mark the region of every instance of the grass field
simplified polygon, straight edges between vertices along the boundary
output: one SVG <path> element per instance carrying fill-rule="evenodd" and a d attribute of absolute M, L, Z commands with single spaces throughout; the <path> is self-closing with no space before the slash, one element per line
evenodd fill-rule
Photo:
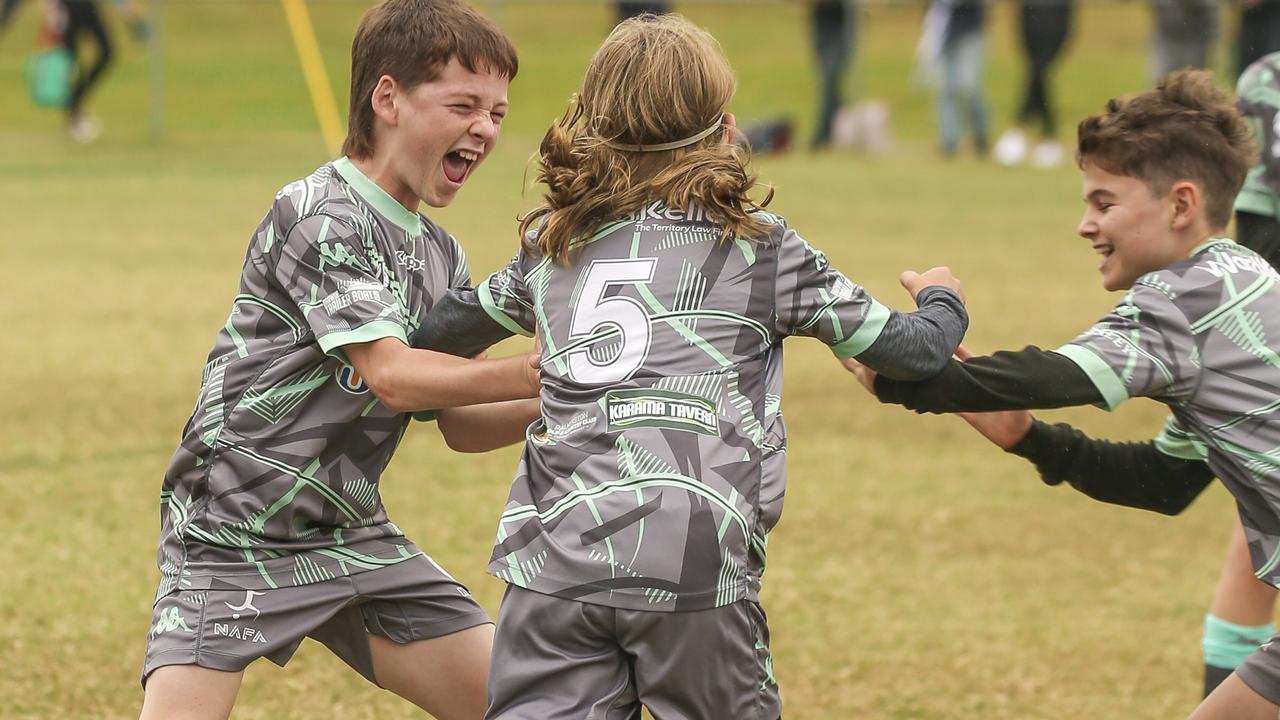
<path fill-rule="evenodd" d="M 0 718 L 90 718 L 135 716 L 142 696 L 137 679 L 157 574 L 154 564 L 160 478 L 195 398 L 205 355 L 228 310 L 248 237 L 278 187 L 327 160 L 280 8 L 270 3 L 168 4 L 165 15 L 166 135 L 156 142 L 145 133 L 148 68 L 144 51 L 121 42 L 120 62 L 92 103 L 107 131 L 92 147 L 71 146 L 56 115 L 27 104 L 19 68 L 36 30 L 33 3 L 0 41 L 0 258 L 7 378 L 0 393 L 0 502 L 7 529 L 0 585 Z M 1043 488 L 1028 464 L 990 448 L 955 418 L 921 418 L 872 403 L 816 342 L 792 341 L 783 405 L 791 431 L 789 498 L 783 521 L 772 537 L 763 599 L 771 619 L 776 667 L 789 719 L 878 718 L 971 720 L 1183 717 L 1198 699 L 1200 625 L 1230 532 L 1231 502 L 1217 486 L 1177 520 L 1099 505 L 1067 490 Z M 758 171 L 779 190 L 773 206 L 849 275 L 898 308 L 909 302 L 895 284 L 898 270 L 948 263 L 966 283 L 973 320 L 968 343 L 977 352 L 1030 343 L 1054 348 L 1091 322 L 1117 299 L 1099 289 L 1092 252 L 1073 232 L 1080 207 L 1077 171 L 1004 170 L 972 159 L 938 161 L 927 94 L 907 86 L 920 9 L 878 6 L 865 11 L 851 92 L 890 100 L 897 143 L 885 157 L 798 153 L 759 160 Z M 604 6 L 489 4 L 523 54 L 502 145 L 451 208 L 431 214 L 464 241 L 477 277 L 497 267 L 515 251 L 514 217 L 537 197 L 526 188 L 526 163 L 548 121 L 558 113 L 609 20 Z M 431 426 L 416 426 L 383 481 L 384 499 L 398 523 L 496 612 L 502 585 L 482 572 L 518 451 L 466 457 L 450 453 Z M 687 12 L 720 36 L 741 78 L 734 109 L 742 120 L 786 113 L 804 130 L 811 125 L 815 81 L 799 3 L 767 6 L 693 5 Z M 261 661 L 249 669 L 235 716 L 243 718 L 395 718 L 415 716 L 409 705 L 370 687 L 314 643 L 305 644 L 286 671 Z M 1140 90 L 1145 83 L 1146 9 L 1141 3 L 1085 4 L 1057 81 L 1064 132 L 1114 94 Z M 1009 7 L 1000 5 L 989 33 L 988 87 L 997 125 L 1010 115 L 1020 74 Z M 315 4 L 312 16 L 340 103 L 345 102 L 346 54 L 361 4 Z M 1161 407 L 1139 400 L 1110 415 L 1087 409 L 1056 414 L 1101 435 L 1147 439 L 1160 428 Z"/>

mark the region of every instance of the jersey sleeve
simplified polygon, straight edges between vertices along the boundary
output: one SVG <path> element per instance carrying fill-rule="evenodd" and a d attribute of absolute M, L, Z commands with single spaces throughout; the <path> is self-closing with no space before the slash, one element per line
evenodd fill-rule
<path fill-rule="evenodd" d="M 477 295 L 481 306 L 488 315 L 501 326 L 514 333 L 526 336 L 533 336 L 536 326 L 536 315 L 530 289 L 526 283 L 525 268 L 528 258 L 523 248 L 506 266 L 490 275 L 477 289 Z"/>
<path fill-rule="evenodd" d="M 279 284 L 298 307 L 324 353 L 333 354 L 340 346 L 392 337 L 407 343 L 402 307 L 388 287 L 376 277 L 360 238 L 351 227 L 331 216 L 317 215 L 302 219 L 290 230 L 271 271 Z"/>
<path fill-rule="evenodd" d="M 1165 424 L 1158 436 L 1154 440 L 1155 448 L 1165 455 L 1175 458 L 1186 460 L 1206 460 L 1208 455 L 1206 444 L 1195 435 L 1184 428 L 1175 417 L 1171 416 L 1166 419 Z"/>
<path fill-rule="evenodd" d="M 863 352 L 879 338 L 891 314 L 889 308 L 879 303 L 861 286 L 851 281 L 829 264 L 825 255 L 811 246 L 793 230 L 785 228 L 778 249 L 777 275 L 775 285 L 775 330 L 782 336 L 798 335 L 817 338 L 831 347 L 833 352 L 841 359 L 853 357 Z"/>
<path fill-rule="evenodd" d="M 1185 398 L 1194 386 L 1198 374 L 1197 345 L 1185 314 L 1158 285 L 1160 281 L 1156 278 L 1144 283 L 1145 278 L 1139 281 L 1110 313 L 1081 335 L 1057 350 L 1081 368 L 1100 393 L 1106 409 L 1113 409 L 1126 399 L 1133 397 L 1147 397 L 1164 401 L 1174 401 Z"/>

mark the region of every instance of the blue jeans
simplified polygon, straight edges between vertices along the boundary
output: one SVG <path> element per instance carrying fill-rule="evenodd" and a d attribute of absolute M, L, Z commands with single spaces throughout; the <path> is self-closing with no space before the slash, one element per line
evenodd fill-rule
<path fill-rule="evenodd" d="M 981 29 L 950 36 L 943 46 L 941 56 L 941 81 L 938 105 L 939 121 L 943 151 L 949 154 L 956 152 L 959 143 L 962 124 L 966 119 L 976 148 L 979 152 L 985 152 L 987 145 L 987 111 L 983 88 L 984 40 Z"/>

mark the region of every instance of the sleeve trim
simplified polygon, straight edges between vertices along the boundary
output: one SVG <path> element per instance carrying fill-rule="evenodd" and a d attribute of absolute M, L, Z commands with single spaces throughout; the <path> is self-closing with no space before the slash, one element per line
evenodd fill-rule
<path fill-rule="evenodd" d="M 1113 410 L 1129 397 L 1123 381 L 1103 358 L 1090 349 L 1081 345 L 1066 344 L 1055 351 L 1075 363 L 1086 375 L 1102 396 L 1107 410 Z"/>
<path fill-rule="evenodd" d="M 346 345 L 368 342 L 388 337 L 398 339 L 407 345 L 408 343 L 403 327 L 397 322 L 385 320 L 377 320 L 363 325 L 354 329 L 329 333 L 321 337 L 317 341 L 322 350 L 327 354 L 333 354 L 336 349 Z"/>
<path fill-rule="evenodd" d="M 859 355 L 872 345 L 881 335 L 892 313 L 890 309 L 871 298 L 866 316 L 855 332 L 848 338 L 837 344 L 831 346 L 831 350 L 839 359 L 843 360 Z"/>
<path fill-rule="evenodd" d="M 516 321 L 499 308 L 491 293 L 488 277 L 477 289 L 477 295 L 481 306 L 492 319 L 506 329 L 513 333 L 527 337 L 532 337 L 533 333 L 519 325 Z"/>

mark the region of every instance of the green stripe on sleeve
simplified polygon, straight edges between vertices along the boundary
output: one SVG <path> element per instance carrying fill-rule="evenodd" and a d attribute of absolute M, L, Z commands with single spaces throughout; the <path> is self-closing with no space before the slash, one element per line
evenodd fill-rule
<path fill-rule="evenodd" d="M 1102 395 L 1106 409 L 1113 410 L 1129 396 L 1122 380 L 1112 367 L 1092 349 L 1080 345 L 1066 344 L 1055 351 L 1071 360 L 1081 368 Z"/>
<path fill-rule="evenodd" d="M 837 344 L 831 346 L 832 352 L 841 360 L 857 356 L 871 346 L 880 336 L 891 314 L 891 309 L 871 299 L 871 304 L 863 321 L 851 336 Z"/>
<path fill-rule="evenodd" d="M 532 337 L 533 333 L 520 326 L 516 321 L 509 316 L 498 306 L 491 293 L 489 282 L 489 277 L 476 289 L 482 307 L 491 318 L 505 328 L 513 333 L 527 337 Z"/>
<path fill-rule="evenodd" d="M 407 345 L 408 341 L 403 328 L 398 322 L 380 320 L 371 322 L 351 330 L 330 333 L 318 338 L 318 344 L 326 354 L 333 354 L 336 349 L 346 345 L 369 342 L 384 338 L 396 338 Z"/>
<path fill-rule="evenodd" d="M 1166 456 L 1186 460 L 1205 460 L 1207 456 L 1207 446 L 1195 439 L 1178 435 L 1171 434 L 1167 425 L 1154 440 L 1154 444 L 1157 450 Z"/>

